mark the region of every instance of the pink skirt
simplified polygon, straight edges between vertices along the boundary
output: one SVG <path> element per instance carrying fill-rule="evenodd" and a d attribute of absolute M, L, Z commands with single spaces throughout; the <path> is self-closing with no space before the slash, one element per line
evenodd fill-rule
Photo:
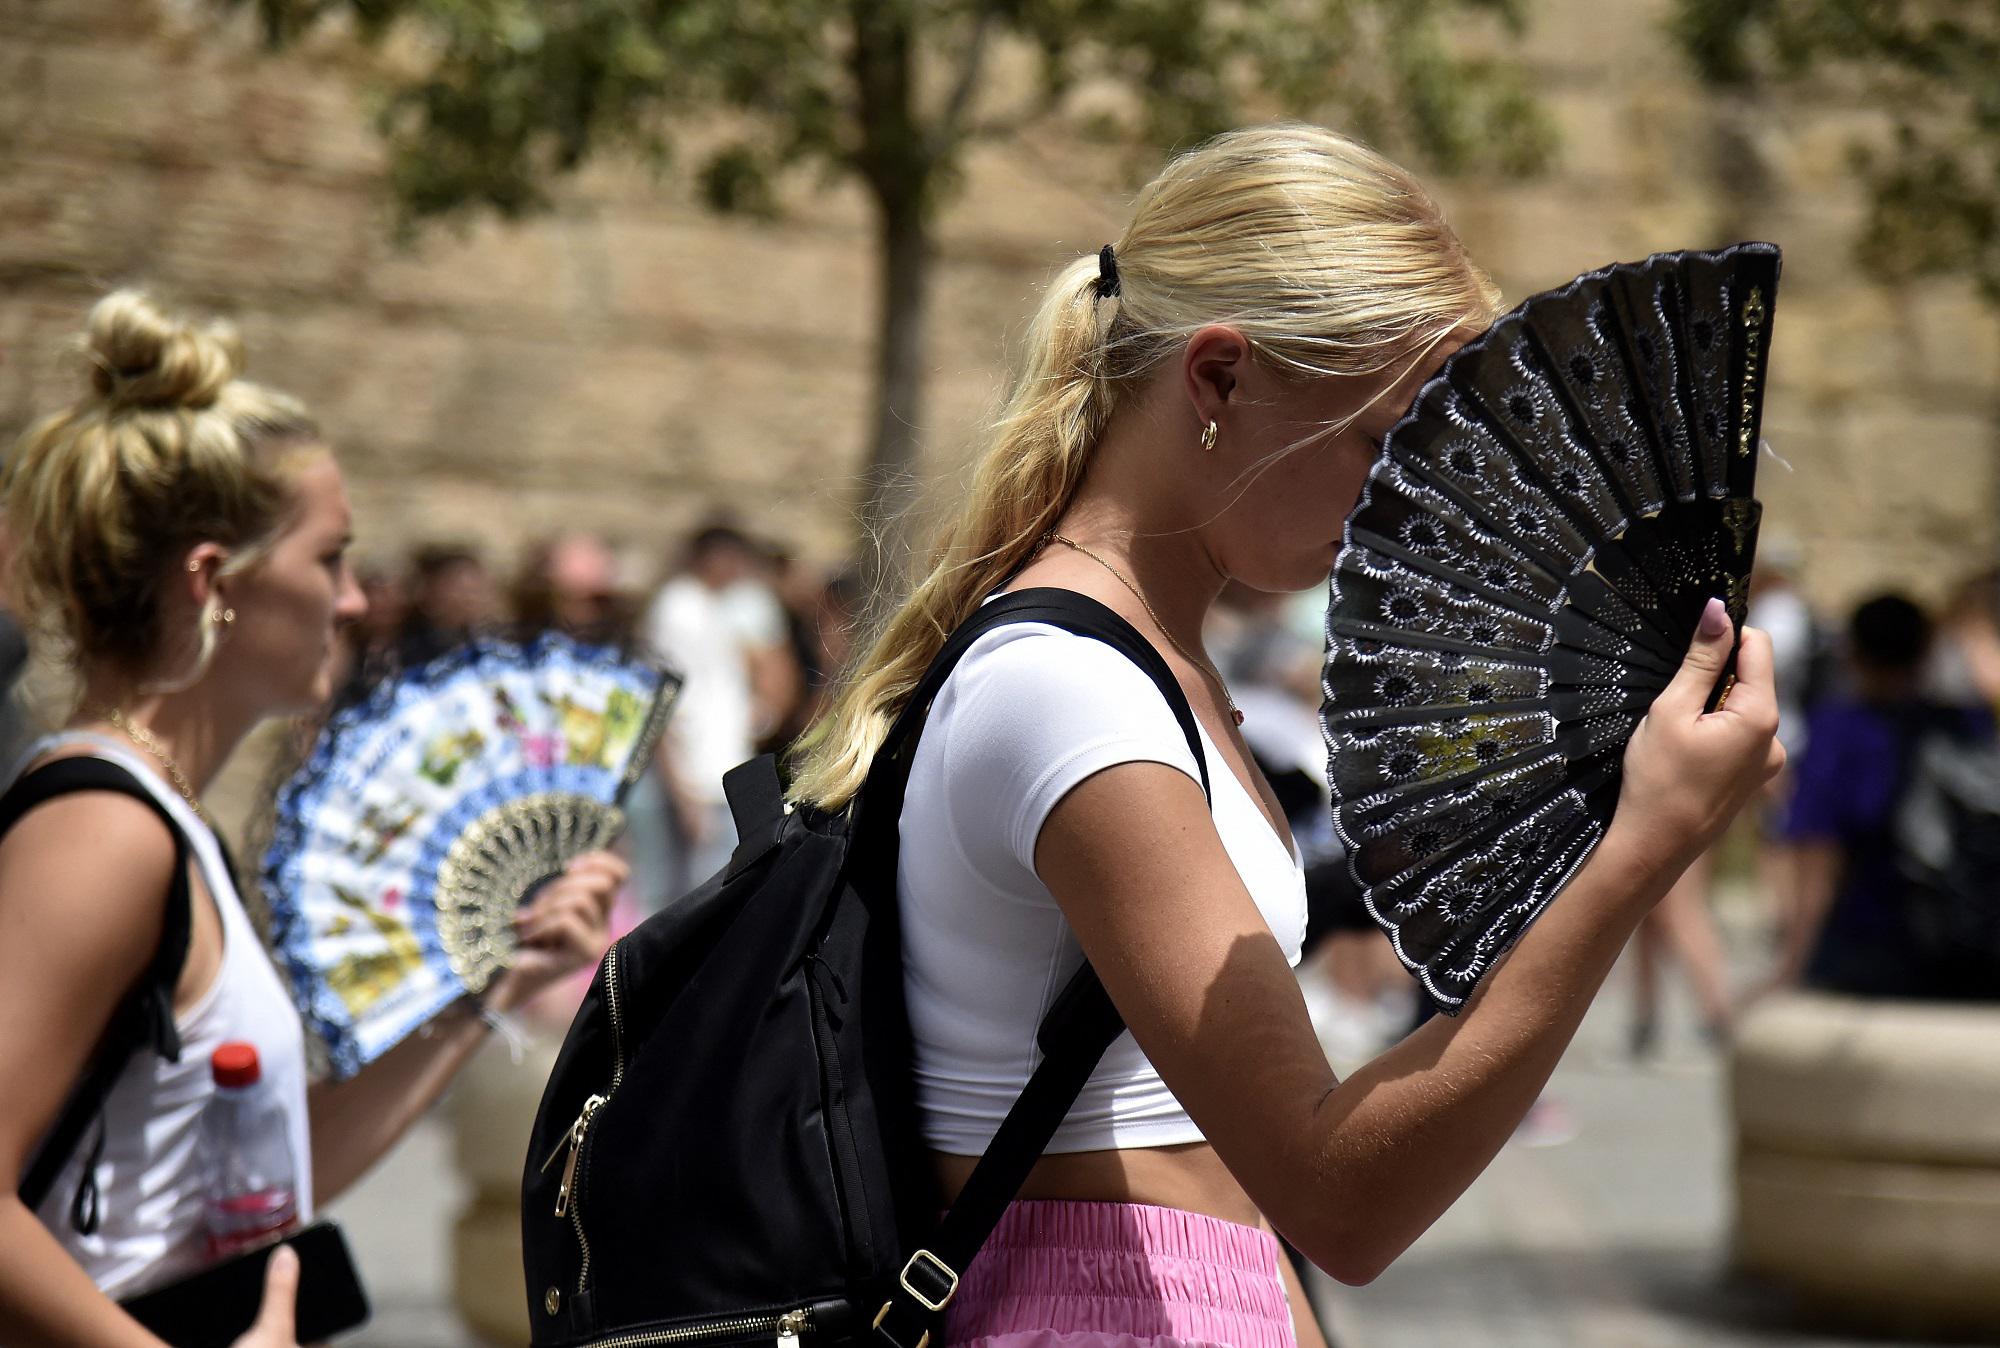
<path fill-rule="evenodd" d="M 1276 1240 L 1266 1231 L 1170 1208 L 1100 1202 L 1018 1201 L 1009 1207 L 991 1238 L 971 1263 L 947 1312 L 947 1348 L 1297 1348 Z"/>

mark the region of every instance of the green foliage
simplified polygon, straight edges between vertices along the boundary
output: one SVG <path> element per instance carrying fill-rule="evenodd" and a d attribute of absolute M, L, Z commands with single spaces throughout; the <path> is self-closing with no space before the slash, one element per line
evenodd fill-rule
<path fill-rule="evenodd" d="M 1149 149 L 1184 144 L 1239 122 L 1276 115 L 1318 115 L 1444 170 L 1533 170 L 1550 156 L 1554 135 L 1521 74 L 1492 56 L 1522 28 L 1524 0 L 723 0 L 222 0 L 257 12 L 273 45 L 290 42 L 327 20 L 344 19 L 387 51 L 382 129 L 392 153 L 392 182 L 407 223 L 482 206 L 512 217 L 545 205 L 553 184 L 600 152 L 630 152 L 666 163 L 680 146 L 707 201 L 719 209 L 770 211 L 775 175 L 799 165 L 862 179 L 887 212 L 927 215 L 951 192 L 967 145 L 1015 132 L 1084 87 L 1124 89 L 1130 108 L 1099 127 Z M 988 78 L 995 48 L 1011 42 L 1039 56 L 1032 89 L 996 91 Z"/>
<path fill-rule="evenodd" d="M 1969 276 L 1989 302 L 2000 307 L 2000 6 L 1985 0 L 1677 0 L 1671 29 L 1703 78 L 1717 86 L 1754 89 L 1819 81 L 1833 82 L 1844 102 L 1883 109 L 1892 132 L 1883 143 L 1855 145 L 1854 163 L 1870 192 L 1869 218 L 1855 244 L 1858 258 L 1886 281 L 1939 273 Z"/>

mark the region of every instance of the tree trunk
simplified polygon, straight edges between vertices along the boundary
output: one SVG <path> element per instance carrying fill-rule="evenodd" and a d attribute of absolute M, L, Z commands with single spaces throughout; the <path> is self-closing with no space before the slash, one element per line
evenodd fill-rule
<path fill-rule="evenodd" d="M 877 381 L 870 457 L 863 476 L 864 497 L 861 507 L 860 564 L 871 595 L 896 584 L 908 570 L 910 510 L 919 492 L 918 456 L 923 404 L 923 350 L 931 263 L 929 232 L 919 197 L 909 192 L 878 198 L 879 290 L 877 320 Z"/>
<path fill-rule="evenodd" d="M 921 363 L 929 265 L 929 232 L 926 211 L 936 159 L 917 117 L 914 80 L 915 6 L 912 0 L 849 0 L 853 37 L 852 64 L 861 134 L 854 165 L 869 188 L 877 209 L 879 274 L 875 421 L 868 462 L 863 474 L 857 561 L 872 602 L 894 588 L 907 569 L 909 510 L 917 495 L 916 467 L 924 371 Z"/>

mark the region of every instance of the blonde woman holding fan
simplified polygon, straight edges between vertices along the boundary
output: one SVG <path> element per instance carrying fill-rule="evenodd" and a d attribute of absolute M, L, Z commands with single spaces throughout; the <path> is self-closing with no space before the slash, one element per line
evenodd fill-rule
<path fill-rule="evenodd" d="M 71 723 L 32 748 L 17 787 L 65 760 L 87 758 L 119 775 L 116 788 L 67 791 L 21 811 L 0 838 L 0 1155 L 11 1181 L 0 1193 L 0 1339 L 12 1347 L 160 1344 L 115 1302 L 191 1272 L 204 1259 L 198 1119 L 212 1091 L 208 1056 L 223 1041 L 251 1041 L 289 1129 L 300 1218 L 356 1180 L 420 1117 L 487 1034 L 486 1012 L 503 1012 L 601 952 L 608 904 L 625 868 L 604 853 L 582 857 L 520 914 L 521 957 L 489 988 L 484 1007 L 463 1003 L 348 1082 L 307 1086 L 302 1025 L 248 920 L 200 796 L 245 735 L 263 718 L 307 710 L 329 697 L 338 632 L 366 611 L 346 560 L 351 523 L 339 465 L 298 401 L 238 377 L 242 354 L 231 329 L 189 323 L 129 290 L 97 303 L 82 345 L 91 367 L 84 397 L 29 429 L 6 467 L 5 498 L 15 587 L 45 631 L 65 643 L 82 695 Z M 106 1030 L 146 988 L 167 931 L 185 932 L 185 952 L 150 1028 L 176 1056 L 145 1043 L 129 1056 L 106 1097 L 96 1140 L 69 1153 L 37 1211 L 15 1191 Z M 262 1317 L 239 1345 L 290 1345 L 296 1261 L 272 1259 Z"/>
<path fill-rule="evenodd" d="M 1341 1281 L 1368 1282 L 1423 1232 L 1485 1167 L 1533 1103 L 1625 942 L 1654 904 L 1781 763 L 1766 639 L 1744 632 L 1736 687 L 1722 712 L 1702 711 L 1733 642 L 1721 605 L 1712 605 L 1682 669 L 1631 740 L 1616 819 L 1589 862 L 1456 1018 L 1438 1018 L 1344 1081 L 1328 1068 L 1292 974 L 1304 925 L 1303 875 L 1280 808 L 1244 748 L 1229 690 L 1202 648 L 1203 618 L 1227 581 L 1275 592 L 1323 584 L 1379 442 L 1447 354 L 1498 316 L 1499 298 L 1418 182 L 1379 155 L 1332 131 L 1296 124 L 1230 133 L 1175 160 L 1139 195 L 1122 236 L 1057 275 L 1028 334 L 1025 367 L 934 562 L 803 743 L 793 796 L 832 808 L 852 799 L 891 720 L 944 638 L 996 592 L 1036 587 L 1068 588 L 1107 605 L 1156 645 L 1196 712 L 1215 799 L 1211 810 L 1186 739 L 1147 676 L 1101 643 L 1030 623 L 998 628 L 973 643 L 931 707 L 903 807 L 898 885 L 920 1120 L 946 1197 L 957 1192 L 1034 1066 L 1034 1031 L 1052 996 L 1087 956 L 1131 1030 L 1107 1054 L 950 1304 L 946 1342 L 1018 1348 L 1197 1341 L 1288 1348 L 1309 1323 L 1268 1226 Z"/>

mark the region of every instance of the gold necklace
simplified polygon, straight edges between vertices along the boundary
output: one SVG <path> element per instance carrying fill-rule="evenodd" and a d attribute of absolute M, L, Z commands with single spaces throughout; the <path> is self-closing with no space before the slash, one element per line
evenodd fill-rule
<path fill-rule="evenodd" d="M 1051 531 L 1044 538 L 1062 544 L 1090 558 L 1109 572 L 1132 593 L 1174 649 L 1211 680 L 1222 694 L 1228 706 L 1233 723 L 1240 727 L 1244 722 L 1244 717 L 1220 673 L 1207 661 L 1196 657 L 1176 639 L 1135 583 L 1099 554 L 1060 533 Z"/>
<path fill-rule="evenodd" d="M 160 763 L 173 785 L 198 818 L 213 828 L 213 822 L 193 790 L 185 774 L 153 734 L 133 721 L 120 710 L 114 707 L 101 710 L 100 716 Z"/>

